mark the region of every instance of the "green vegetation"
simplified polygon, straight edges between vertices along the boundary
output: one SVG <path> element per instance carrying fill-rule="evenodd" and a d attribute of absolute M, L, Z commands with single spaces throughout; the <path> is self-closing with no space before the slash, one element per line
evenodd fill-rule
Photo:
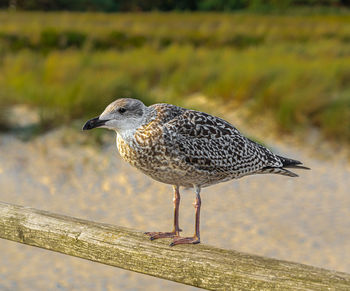
<path fill-rule="evenodd" d="M 60 10 L 71 11 L 103 11 L 107 12 L 130 11 L 171 11 L 175 10 L 180 11 L 231 11 L 245 9 L 249 9 L 257 11 L 269 11 L 285 9 L 292 7 L 299 6 L 307 7 L 322 6 L 327 7 L 331 6 L 335 7 L 350 6 L 349 0 L 130 0 L 126 1 L 122 0 L 76 0 L 72 1 L 62 0 L 0 0 L 0 7 L 5 8 L 24 10 L 33 10 L 56 11 Z"/>
<path fill-rule="evenodd" d="M 318 127 L 325 136 L 346 142 L 350 142 L 350 14 L 336 15 L 280 16 L 276 15 L 226 14 L 157 13 L 141 14 L 61 13 L 18 13 L 0 12 L 0 109 L 19 103 L 24 103 L 39 109 L 43 127 L 51 127 L 82 117 L 90 117 L 101 111 L 109 102 L 119 97 L 137 97 L 148 103 L 159 102 L 171 102 L 181 105 L 189 95 L 198 93 L 237 107 L 245 107 L 253 116 L 270 115 L 279 125 L 281 130 L 287 131 L 302 130 L 311 126 Z"/>

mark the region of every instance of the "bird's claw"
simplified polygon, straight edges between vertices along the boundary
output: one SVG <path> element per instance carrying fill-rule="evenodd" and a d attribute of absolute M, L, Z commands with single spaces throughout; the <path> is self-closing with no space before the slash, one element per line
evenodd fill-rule
<path fill-rule="evenodd" d="M 200 241 L 199 237 L 195 236 L 191 237 L 184 237 L 176 236 L 173 241 L 170 245 L 170 246 L 174 246 L 180 244 L 196 244 L 200 243 Z"/>
<path fill-rule="evenodd" d="M 182 231 L 181 229 L 177 232 L 174 231 L 170 232 L 146 232 L 143 234 L 150 236 L 150 240 L 153 240 L 161 238 L 172 238 L 176 236 L 178 236 L 178 232 Z"/>

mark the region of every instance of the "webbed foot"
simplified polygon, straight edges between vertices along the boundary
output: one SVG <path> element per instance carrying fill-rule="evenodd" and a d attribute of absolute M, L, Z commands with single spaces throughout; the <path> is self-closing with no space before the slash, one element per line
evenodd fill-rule
<path fill-rule="evenodd" d="M 170 245 L 170 246 L 174 246 L 180 244 L 196 244 L 200 243 L 200 241 L 199 237 L 195 236 L 191 237 L 182 237 L 176 236 L 173 241 Z"/>
<path fill-rule="evenodd" d="M 178 232 L 173 231 L 171 232 L 146 232 L 143 234 L 150 236 L 150 240 L 153 240 L 161 238 L 172 238 L 178 236 Z M 181 231 L 180 229 L 179 231 Z"/>

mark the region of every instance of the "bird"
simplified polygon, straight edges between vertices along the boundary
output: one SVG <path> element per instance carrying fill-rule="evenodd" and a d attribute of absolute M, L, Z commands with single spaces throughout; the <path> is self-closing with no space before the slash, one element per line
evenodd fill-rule
<path fill-rule="evenodd" d="M 105 128 L 116 132 L 116 142 L 121 158 L 154 180 L 173 186 L 174 215 L 173 230 L 168 232 L 144 232 L 152 240 L 163 238 L 172 238 L 171 246 L 182 244 L 200 244 L 200 229 L 201 189 L 215 184 L 255 174 L 278 174 L 290 177 L 297 177 L 298 175 L 288 169 L 310 169 L 302 165 L 302 162 L 275 154 L 264 146 L 244 136 L 230 123 L 220 118 L 203 112 L 183 108 L 172 104 L 160 103 L 147 106 L 140 100 L 129 98 L 120 98 L 109 104 L 99 116 L 89 120 L 83 125 L 83 130 L 90 130 L 96 128 Z M 189 237 L 180 236 L 179 218 L 180 196 L 180 187 L 187 188 L 193 188 L 195 193 L 195 228 L 194 235 Z"/>

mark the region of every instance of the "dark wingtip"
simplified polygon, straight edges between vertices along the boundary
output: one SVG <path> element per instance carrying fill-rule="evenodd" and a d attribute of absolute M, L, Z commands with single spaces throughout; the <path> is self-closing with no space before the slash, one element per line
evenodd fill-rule
<path fill-rule="evenodd" d="M 289 168 L 300 169 L 307 170 L 311 170 L 311 168 L 301 165 L 297 164 L 299 165 L 291 165 L 286 167 Z"/>
<path fill-rule="evenodd" d="M 282 163 L 284 168 L 291 168 L 300 169 L 311 170 L 311 169 L 307 167 L 302 165 L 302 162 L 301 162 L 297 160 L 292 159 L 283 157 L 282 156 L 278 156 L 280 159 Z"/>

